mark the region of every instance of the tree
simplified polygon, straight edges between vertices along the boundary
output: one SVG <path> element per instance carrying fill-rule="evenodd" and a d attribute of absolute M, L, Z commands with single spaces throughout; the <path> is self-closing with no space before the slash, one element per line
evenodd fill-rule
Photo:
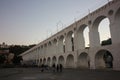
<path fill-rule="evenodd" d="M 0 64 L 4 64 L 4 63 L 6 59 L 5 55 L 1 54 L 3 55 L 0 55 Z"/>
<path fill-rule="evenodd" d="M 18 55 L 22 53 L 31 48 L 35 46 L 35 44 L 27 46 L 23 45 L 22 46 L 20 45 L 13 45 L 9 47 L 10 54 L 11 53 L 15 53 L 13 54 Z"/>
<path fill-rule="evenodd" d="M 15 55 L 13 59 L 14 60 L 12 60 L 15 65 L 21 65 L 21 61 L 23 60 L 22 56 L 19 56 Z"/>

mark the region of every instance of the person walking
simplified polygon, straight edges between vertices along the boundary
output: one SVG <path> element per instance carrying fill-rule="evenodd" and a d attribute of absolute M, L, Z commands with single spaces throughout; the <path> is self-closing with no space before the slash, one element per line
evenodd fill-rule
<path fill-rule="evenodd" d="M 44 64 L 42 64 L 41 67 L 41 72 L 45 71 L 44 70 Z"/>
<path fill-rule="evenodd" d="M 63 68 L 62 64 L 59 64 L 60 72 L 62 72 Z"/>
<path fill-rule="evenodd" d="M 55 62 L 52 66 L 53 71 L 54 73 L 56 68 L 55 64 Z"/>
<path fill-rule="evenodd" d="M 60 69 L 58 64 L 57 63 L 56 71 L 59 72 L 59 68 Z"/>

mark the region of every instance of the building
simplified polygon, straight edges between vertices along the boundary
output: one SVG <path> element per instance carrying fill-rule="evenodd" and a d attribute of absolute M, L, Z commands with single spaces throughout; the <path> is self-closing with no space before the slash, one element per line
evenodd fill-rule
<path fill-rule="evenodd" d="M 55 63 L 55 64 L 59 64 L 60 63 L 66 68 L 81 68 L 98 69 L 102 69 L 111 68 L 114 70 L 120 70 L 120 48 L 119 50 L 120 44 L 120 0 L 114 0 L 112 1 L 111 1 L 105 5 L 94 11 L 90 13 L 81 19 L 70 25 L 66 28 L 62 30 L 45 40 L 41 42 L 36 46 L 32 48 L 21 54 L 21 55 L 23 58 L 24 62 L 34 62 L 39 66 L 42 64 L 46 64 L 50 66 Z M 111 45 L 101 46 L 100 41 L 99 33 L 98 30 L 98 26 L 101 21 L 106 18 L 108 18 L 110 22 L 110 31 L 111 35 L 112 43 Z M 89 43 L 89 48 L 85 48 L 85 43 L 83 33 L 84 29 L 88 26 L 89 30 L 89 39 L 90 45 Z"/>
<path fill-rule="evenodd" d="M 9 52 L 9 46 L 7 44 L 6 45 L 4 41 L 1 45 L 0 43 L 0 54 L 8 54 Z"/>

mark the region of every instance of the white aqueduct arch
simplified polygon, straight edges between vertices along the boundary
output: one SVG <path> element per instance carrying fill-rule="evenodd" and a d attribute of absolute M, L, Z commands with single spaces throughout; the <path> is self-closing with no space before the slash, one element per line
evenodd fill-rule
<path fill-rule="evenodd" d="M 82 52 L 78 57 L 78 67 L 83 68 L 89 68 L 90 66 L 90 62 L 88 54 L 86 52 Z"/>
<path fill-rule="evenodd" d="M 68 68 L 72 68 L 74 64 L 74 56 L 71 54 L 69 54 L 66 59 L 66 65 Z"/>
<path fill-rule="evenodd" d="M 43 60 L 39 62 L 41 63 L 45 63 L 50 61 L 52 63 L 50 64 L 56 63 L 54 64 L 63 63 L 64 61 L 64 65 L 66 68 L 81 67 L 93 69 L 104 68 L 108 68 L 110 67 L 115 70 L 120 70 L 120 63 L 119 65 L 120 57 L 120 48 L 119 50 L 120 44 L 120 0 L 113 0 L 96 10 L 90 13 L 81 19 L 70 25 L 57 33 L 53 35 L 47 39 L 39 43 L 39 44 L 23 53 L 20 55 L 23 57 L 24 61 L 33 61 L 38 59 L 38 58 Z M 99 24 L 100 24 L 102 20 L 106 19 L 106 17 L 109 21 L 110 23 L 110 27 L 109 25 L 112 40 L 112 44 L 111 45 L 101 46 L 100 43 L 100 38 L 98 28 L 100 27 Z M 83 34 L 84 31 L 87 26 L 89 29 L 89 38 L 90 46 L 89 48 L 85 48 L 85 40 Z M 106 60 L 110 58 L 105 58 L 106 53 L 104 52 L 107 52 L 107 55 L 110 57 L 112 56 L 115 59 L 112 61 L 108 64 L 108 63 L 110 61 Z M 35 55 L 39 52 L 39 57 Z M 50 60 L 48 59 L 49 56 L 52 59 Z M 74 33 L 74 37 L 72 36 Z M 104 58 L 103 60 L 103 56 Z M 90 59 L 90 63 L 89 61 Z M 106 61 L 107 63 L 105 63 Z M 84 52 L 86 53 L 83 53 Z M 44 58 L 46 59 L 43 59 Z"/>

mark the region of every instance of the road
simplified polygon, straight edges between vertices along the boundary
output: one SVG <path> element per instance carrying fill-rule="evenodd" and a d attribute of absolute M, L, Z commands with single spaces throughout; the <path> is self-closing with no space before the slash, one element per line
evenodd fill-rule
<path fill-rule="evenodd" d="M 3 68 L 5 69 L 0 69 L 0 80 L 120 80 L 120 71 L 106 70 L 89 70 L 73 69 L 64 69 L 63 72 L 56 72 L 48 71 L 42 72 L 41 73 L 40 68 Z"/>

